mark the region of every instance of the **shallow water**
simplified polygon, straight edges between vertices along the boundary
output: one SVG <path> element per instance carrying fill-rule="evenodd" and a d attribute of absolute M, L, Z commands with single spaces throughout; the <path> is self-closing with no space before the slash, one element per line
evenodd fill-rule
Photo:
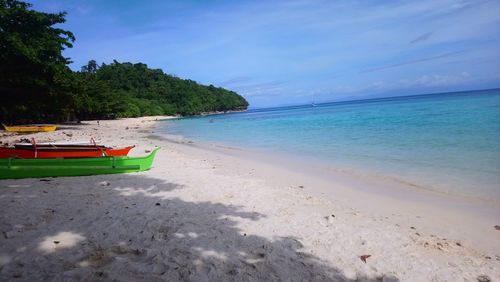
<path fill-rule="evenodd" d="M 256 149 L 266 152 L 278 152 L 325 162 L 335 167 L 392 179 L 426 189 L 493 200 L 500 200 L 500 90 L 490 90 L 369 100 L 323 104 L 312 106 L 273 108 L 213 116 L 167 120 L 159 128 L 160 132 L 183 136 L 188 139 L 226 144 L 232 146 Z"/>

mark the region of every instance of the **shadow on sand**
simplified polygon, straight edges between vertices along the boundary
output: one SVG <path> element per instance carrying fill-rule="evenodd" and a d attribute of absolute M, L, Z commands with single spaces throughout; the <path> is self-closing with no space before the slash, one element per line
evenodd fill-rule
<path fill-rule="evenodd" d="M 317 257 L 301 252 L 300 238 L 284 237 L 271 240 L 258 236 L 243 233 L 237 226 L 237 219 L 258 220 L 266 215 L 244 211 L 241 207 L 208 202 L 190 202 L 174 197 L 172 192 L 185 186 L 138 174 L 47 179 L 33 184 L 33 180 L 0 181 L 0 204 L 3 210 L 10 210 L 9 217 L 1 216 L 0 228 L 3 233 L 0 239 L 0 280 L 53 280 L 57 281 L 78 280 L 92 281 L 105 280 L 134 281 L 138 280 L 155 281 L 161 280 L 172 281 L 379 281 L 396 281 L 395 278 L 385 277 L 371 278 L 360 275 L 354 280 L 344 276 L 342 270 L 327 264 Z M 83 185 L 86 189 L 75 189 Z"/>

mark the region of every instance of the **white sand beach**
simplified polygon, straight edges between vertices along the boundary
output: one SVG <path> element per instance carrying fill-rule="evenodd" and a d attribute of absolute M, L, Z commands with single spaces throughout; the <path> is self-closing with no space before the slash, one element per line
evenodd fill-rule
<path fill-rule="evenodd" d="M 156 122 L 165 116 L 107 121 L 89 121 L 79 125 L 64 127 L 55 132 L 24 135 L 0 133 L 0 141 L 11 144 L 22 137 L 35 138 L 39 142 L 95 139 L 112 146 L 137 145 L 130 155 L 143 155 L 156 146 L 162 147 L 150 171 L 140 173 L 78 177 L 10 180 L 0 180 L 0 281 L 135 281 L 139 280 L 154 281 L 500 281 L 500 231 L 494 228 L 500 224 L 500 207 L 413 189 L 400 190 L 368 179 L 344 179 L 341 173 L 322 172 L 311 166 L 307 169 L 272 156 L 262 157 L 241 150 L 163 139 L 155 131 Z"/>

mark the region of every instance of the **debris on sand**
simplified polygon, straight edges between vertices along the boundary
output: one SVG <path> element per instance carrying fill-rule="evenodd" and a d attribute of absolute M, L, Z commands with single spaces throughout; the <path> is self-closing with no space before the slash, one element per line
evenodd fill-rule
<path fill-rule="evenodd" d="M 372 256 L 370 255 L 364 255 L 360 256 L 361 262 L 362 260 L 365 264 L 366 262 L 366 260 L 370 257 Z"/>

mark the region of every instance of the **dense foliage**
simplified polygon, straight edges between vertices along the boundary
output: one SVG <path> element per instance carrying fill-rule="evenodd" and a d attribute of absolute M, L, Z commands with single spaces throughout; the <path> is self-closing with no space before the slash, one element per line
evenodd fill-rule
<path fill-rule="evenodd" d="M 65 13 L 51 14 L 29 10 L 30 4 L 12 0 L 0 0 L 0 110 L 2 119 L 17 119 L 21 118 L 28 119 L 45 118 L 52 119 L 56 116 L 62 116 L 70 110 L 73 91 L 72 81 L 73 74 L 67 65 L 71 62 L 62 56 L 62 52 L 65 48 L 72 47 L 74 37 L 72 33 L 61 29 L 52 27 L 55 24 L 64 22 Z"/>
<path fill-rule="evenodd" d="M 71 71 L 68 66 L 70 60 L 62 55 L 64 48 L 71 48 L 75 39 L 72 33 L 53 26 L 65 22 L 65 13 L 50 14 L 32 10 L 30 4 L 15 0 L 0 0 L 0 120 L 9 122 L 32 121 L 51 121 L 73 119 L 131 117 L 162 114 L 174 114 L 191 115 L 203 112 L 247 109 L 248 104 L 244 98 L 234 92 L 212 86 L 203 86 L 191 80 L 184 80 L 165 74 L 162 70 L 149 68 L 144 64 L 119 63 L 115 61 L 111 64 L 98 66 L 95 61 L 91 61 L 78 72 Z"/>
<path fill-rule="evenodd" d="M 98 118 L 131 117 L 150 115 L 173 114 L 191 115 L 205 112 L 238 110 L 245 109 L 248 105 L 244 98 L 234 92 L 212 86 L 203 86 L 191 80 L 185 80 L 166 74 L 161 69 L 149 69 L 146 64 L 119 63 L 115 61 L 108 65 L 102 64 L 99 68 L 95 61 L 90 61 L 88 65 L 83 67 L 79 75 L 82 82 L 83 91 L 78 96 L 78 115 L 83 118 Z"/>

